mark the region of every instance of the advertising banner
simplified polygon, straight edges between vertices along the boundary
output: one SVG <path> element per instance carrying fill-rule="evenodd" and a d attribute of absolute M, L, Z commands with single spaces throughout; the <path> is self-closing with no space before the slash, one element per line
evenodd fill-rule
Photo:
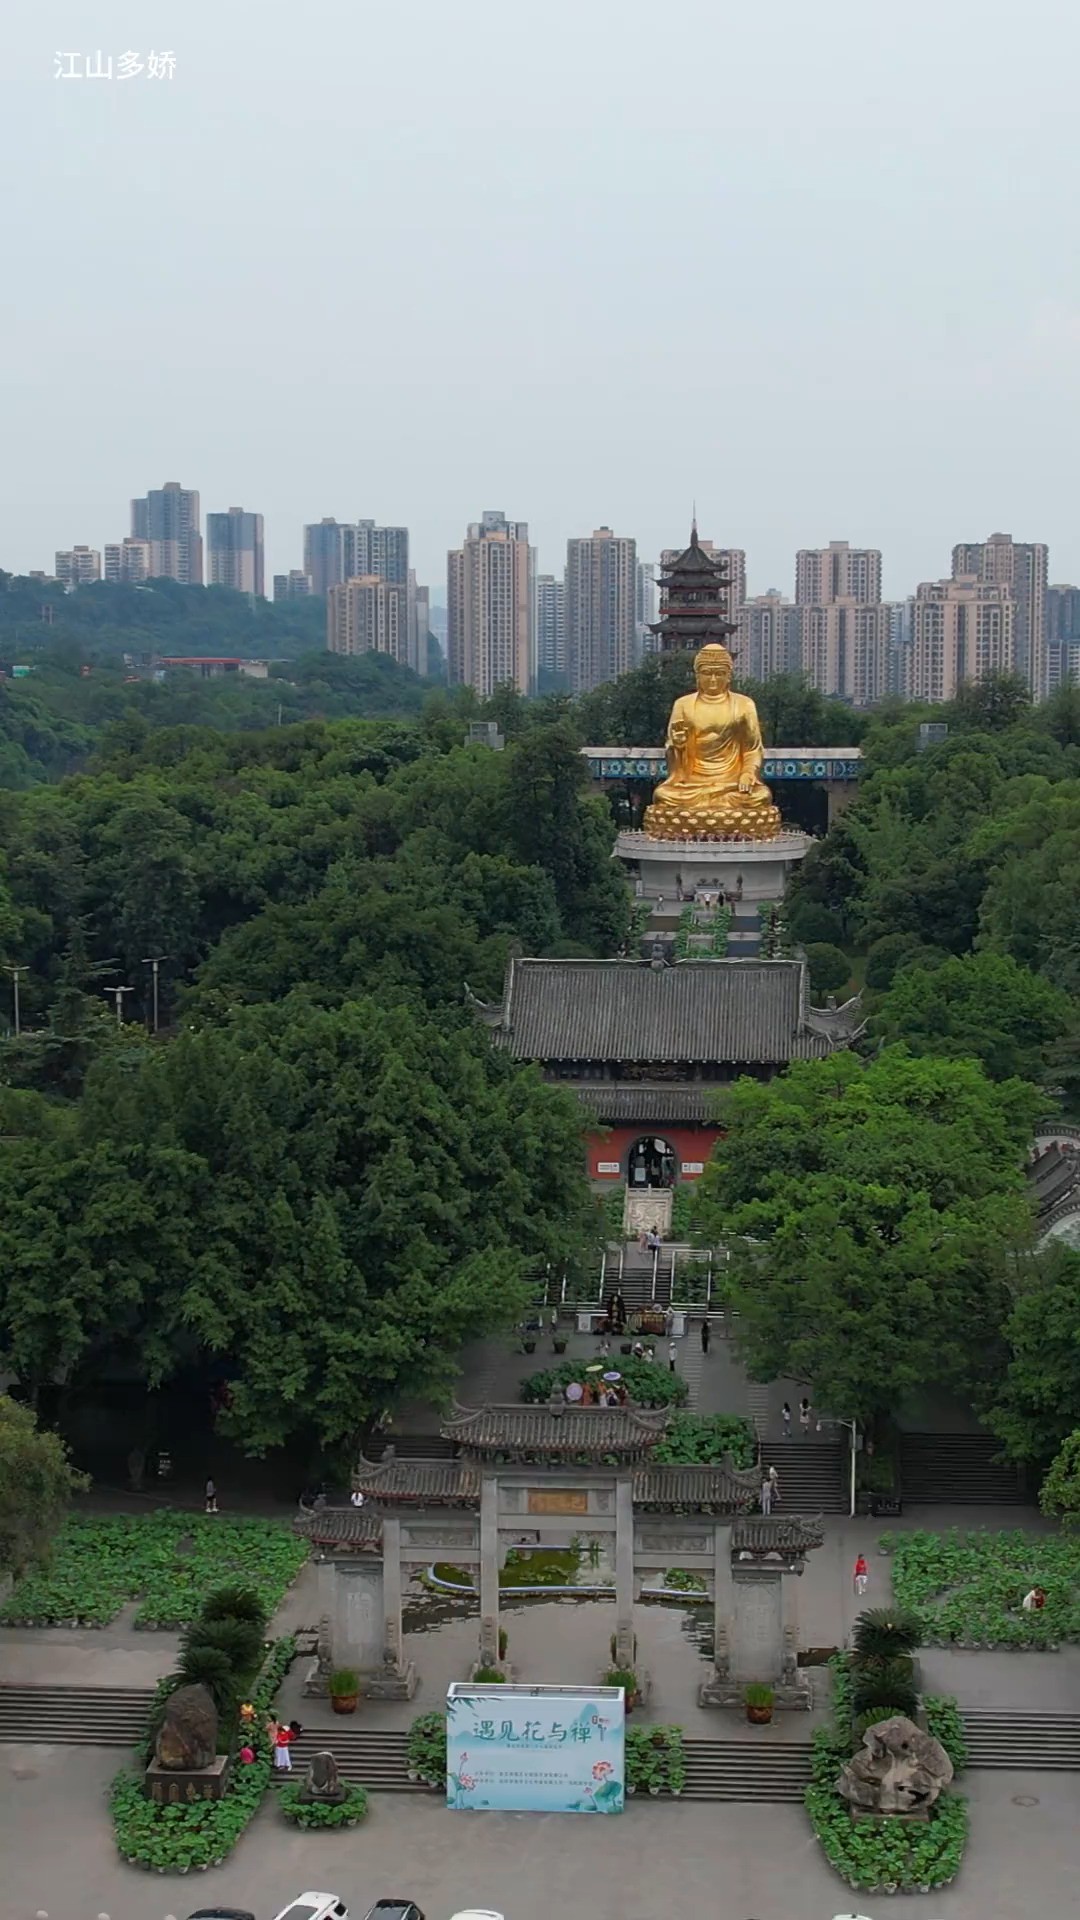
<path fill-rule="evenodd" d="M 621 1688 L 597 1687 L 484 1685 L 464 1683 L 450 1686 L 447 1703 L 447 1804 L 452 1809 L 618 1813 L 624 1809 L 624 1694 Z"/>

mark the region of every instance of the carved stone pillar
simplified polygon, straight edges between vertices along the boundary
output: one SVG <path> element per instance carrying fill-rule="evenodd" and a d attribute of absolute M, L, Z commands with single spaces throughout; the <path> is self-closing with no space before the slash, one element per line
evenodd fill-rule
<path fill-rule="evenodd" d="M 635 1640 L 633 1611 L 634 1593 L 634 1522 L 632 1481 L 628 1475 L 620 1475 L 615 1489 L 616 1665 L 628 1669 L 635 1668 Z"/>
<path fill-rule="evenodd" d="M 499 1553 L 498 1530 L 498 1476 L 485 1473 L 482 1480 L 480 1518 L 480 1663 L 495 1667 L 499 1661 Z"/>

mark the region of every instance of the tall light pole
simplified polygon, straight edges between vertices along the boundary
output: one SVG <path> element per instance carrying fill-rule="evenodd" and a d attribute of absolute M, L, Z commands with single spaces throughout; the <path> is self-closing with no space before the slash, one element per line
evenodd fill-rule
<path fill-rule="evenodd" d="M 7 965 L 6 970 L 10 972 L 13 978 L 13 1003 L 14 1034 L 17 1039 L 21 1032 L 20 1005 L 20 991 L 19 980 L 21 973 L 29 969 L 24 963 L 20 965 Z"/>
<path fill-rule="evenodd" d="M 107 996 L 112 995 L 115 1002 L 116 1022 L 119 1028 L 122 1024 L 122 996 L 133 991 L 133 987 L 126 985 L 102 989 Z"/>
<path fill-rule="evenodd" d="M 850 1517 L 854 1517 L 856 1512 L 856 1472 L 857 1426 L 856 1421 L 837 1417 L 828 1416 L 816 1422 L 818 1432 L 822 1431 L 824 1426 L 841 1426 L 849 1430 L 850 1438 L 850 1466 L 849 1511 Z"/>
<path fill-rule="evenodd" d="M 159 966 L 170 957 L 163 955 L 144 959 L 143 965 L 152 968 L 152 1030 L 156 1036 L 159 1029 Z"/>

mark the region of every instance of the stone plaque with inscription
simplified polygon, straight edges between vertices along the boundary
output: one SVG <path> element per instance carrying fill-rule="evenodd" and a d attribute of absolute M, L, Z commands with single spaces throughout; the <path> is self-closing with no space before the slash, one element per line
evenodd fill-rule
<path fill-rule="evenodd" d="M 588 1511 L 588 1490 L 558 1489 L 528 1489 L 528 1513 L 538 1515 L 586 1515 Z"/>

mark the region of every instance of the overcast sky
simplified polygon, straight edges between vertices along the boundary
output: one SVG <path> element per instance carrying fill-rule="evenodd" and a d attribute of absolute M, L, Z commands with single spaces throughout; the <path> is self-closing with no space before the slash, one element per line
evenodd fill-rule
<path fill-rule="evenodd" d="M 203 513 L 236 504 L 265 514 L 268 572 L 301 564 L 301 524 L 325 514 L 409 524 L 419 576 L 443 592 L 446 548 L 489 506 L 528 521 L 545 572 L 562 568 L 566 538 L 606 523 L 637 538 L 643 559 L 684 537 L 695 496 L 702 535 L 748 548 L 750 591 L 792 586 L 795 548 L 839 538 L 883 547 L 888 594 L 948 572 L 951 543 L 1001 530 L 1051 543 L 1051 579 L 1080 579 L 1076 412 L 1080 394 L 1080 251 L 1077 243 L 1079 18 L 1068 0 L 654 0 L 309 0 L 189 0 L 183 5 L 8 0 L 0 24 L 0 146 L 4 150 L 0 566 L 50 568 L 55 547 L 122 537 L 131 496 L 172 478 L 200 489 Z M 56 53 L 175 53 L 172 79 L 57 80 Z"/>

